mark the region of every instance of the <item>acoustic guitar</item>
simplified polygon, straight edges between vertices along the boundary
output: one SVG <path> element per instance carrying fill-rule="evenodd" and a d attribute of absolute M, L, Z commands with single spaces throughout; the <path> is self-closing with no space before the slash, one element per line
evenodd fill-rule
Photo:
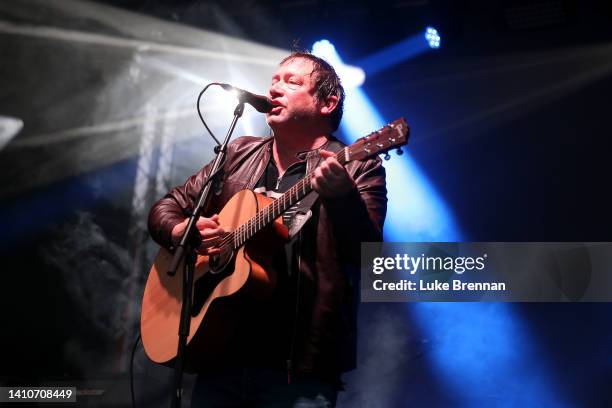
<path fill-rule="evenodd" d="M 253 301 L 272 292 L 276 283 L 276 275 L 269 268 L 273 252 L 287 240 L 287 228 L 283 225 L 281 215 L 311 191 L 310 182 L 314 172 L 310 173 L 275 200 L 249 190 L 239 191 L 229 200 L 219 214 L 219 223 L 226 232 L 220 244 L 221 253 L 213 257 L 198 255 L 195 268 L 190 331 L 187 342 L 185 370 L 215 361 L 221 356 L 224 345 L 234 329 L 233 325 L 240 310 L 236 302 Z M 167 273 L 173 256 L 168 250 L 161 248 L 150 271 L 143 296 L 141 315 L 141 335 L 146 354 L 152 361 L 162 364 L 170 364 L 176 358 L 178 343 L 178 329 L 182 299 L 182 264 L 175 275 L 170 277 Z M 400 118 L 339 151 L 335 157 L 342 165 L 354 160 L 363 160 L 406 144 L 410 128 L 404 119 Z"/>

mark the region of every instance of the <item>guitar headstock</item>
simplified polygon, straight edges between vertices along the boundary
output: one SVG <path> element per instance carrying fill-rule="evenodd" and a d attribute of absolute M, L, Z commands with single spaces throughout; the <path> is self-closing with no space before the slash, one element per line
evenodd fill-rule
<path fill-rule="evenodd" d="M 409 127 L 403 116 L 380 129 L 358 140 L 347 148 L 348 154 L 348 161 L 353 160 L 362 160 L 378 154 L 385 153 L 394 148 L 398 148 L 406 144 L 409 136 Z"/>

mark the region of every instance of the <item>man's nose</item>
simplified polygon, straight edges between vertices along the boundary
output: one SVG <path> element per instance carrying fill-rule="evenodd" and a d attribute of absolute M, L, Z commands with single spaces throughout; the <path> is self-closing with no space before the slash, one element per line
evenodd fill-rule
<path fill-rule="evenodd" d="M 269 89 L 269 94 L 270 98 L 279 97 L 277 96 L 282 96 L 282 89 L 279 85 L 278 87 L 278 83 L 274 83 L 276 84 L 271 85 Z"/>

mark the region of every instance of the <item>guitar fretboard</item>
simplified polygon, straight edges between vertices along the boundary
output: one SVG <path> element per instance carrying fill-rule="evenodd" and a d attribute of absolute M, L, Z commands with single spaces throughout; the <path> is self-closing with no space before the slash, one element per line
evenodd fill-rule
<path fill-rule="evenodd" d="M 237 249 L 261 230 L 281 215 L 288 209 L 312 191 L 311 180 L 314 174 L 314 169 L 283 194 L 267 206 L 261 210 L 253 217 L 232 232 L 232 241 L 233 249 Z M 342 166 L 347 162 L 348 151 L 346 147 L 336 154 L 335 157 Z"/>

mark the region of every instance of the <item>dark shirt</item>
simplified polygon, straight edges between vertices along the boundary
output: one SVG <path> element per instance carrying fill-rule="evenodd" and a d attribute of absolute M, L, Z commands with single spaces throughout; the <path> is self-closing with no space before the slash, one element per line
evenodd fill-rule
<path fill-rule="evenodd" d="M 287 168 L 283 176 L 279 178 L 278 169 L 271 156 L 263 175 L 257 183 L 254 191 L 275 199 L 283 194 L 305 176 L 306 168 L 306 161 L 298 161 Z M 295 209 L 295 205 L 286 211 L 283 215 L 283 223 L 289 228 Z"/>
<path fill-rule="evenodd" d="M 257 356 L 249 359 L 247 365 L 264 367 L 284 367 L 292 354 L 295 340 L 295 327 L 297 294 L 297 286 L 299 282 L 296 271 L 298 271 L 297 247 L 300 236 L 296 235 L 289 240 L 274 256 L 273 264 L 278 277 L 277 285 L 273 294 L 270 298 L 262 302 L 263 309 L 258 311 L 268 316 L 267 325 L 254 327 L 248 323 L 258 321 L 257 325 L 261 324 L 261 319 L 248 319 L 245 325 L 248 332 L 255 333 L 264 329 L 267 333 L 260 338 L 268 338 L 262 343 L 258 344 L 258 348 L 262 351 L 261 356 L 266 355 L 266 360 L 258 361 Z M 287 168 L 283 176 L 279 178 L 279 173 L 276 165 L 271 157 L 264 172 L 254 188 L 254 192 L 276 199 L 303 178 L 306 172 L 306 161 L 298 161 Z M 283 222 L 289 229 L 295 210 L 295 205 L 283 213 Z M 277 356 L 271 360 L 269 359 L 270 355 Z M 272 332 L 272 336 L 267 336 Z"/>

